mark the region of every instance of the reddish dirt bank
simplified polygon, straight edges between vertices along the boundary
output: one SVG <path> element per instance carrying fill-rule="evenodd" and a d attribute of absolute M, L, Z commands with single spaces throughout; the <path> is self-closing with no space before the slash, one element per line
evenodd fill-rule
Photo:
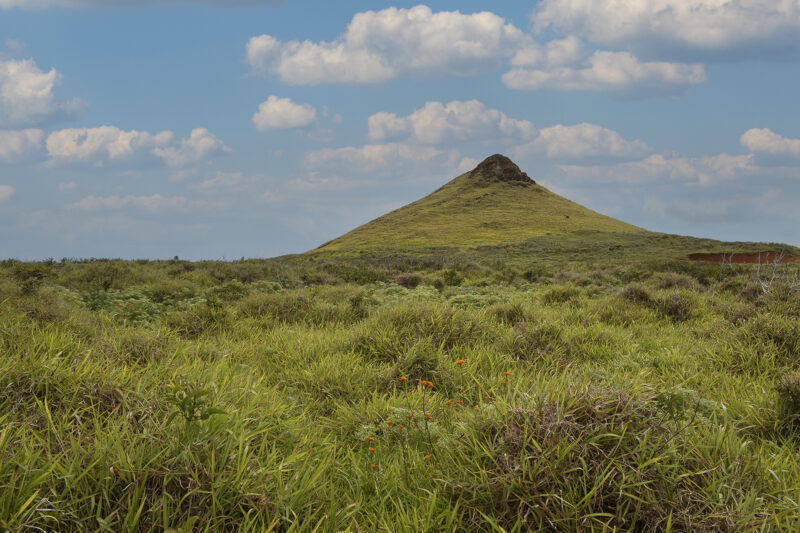
<path fill-rule="evenodd" d="M 734 253 L 732 258 L 730 254 L 710 253 L 695 253 L 688 256 L 691 261 L 705 261 L 721 263 L 748 264 L 770 264 L 776 259 L 780 258 L 780 253 L 773 251 L 764 251 L 753 253 Z M 792 257 L 786 256 L 780 259 L 780 263 L 800 263 L 800 257 Z"/>

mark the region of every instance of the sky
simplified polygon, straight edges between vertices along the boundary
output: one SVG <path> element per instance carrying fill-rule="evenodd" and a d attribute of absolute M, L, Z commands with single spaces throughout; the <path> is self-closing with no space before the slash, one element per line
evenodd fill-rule
<path fill-rule="evenodd" d="M 373 218 L 427 194 L 495 152 L 508 155 L 537 182 L 579 204 L 650 230 L 726 240 L 800 243 L 800 0 L 541 0 L 537 2 L 436 1 L 427 3 L 336 0 L 0 0 L 0 257 L 25 259 L 106 257 L 212 259 L 267 257 L 307 251 Z"/>

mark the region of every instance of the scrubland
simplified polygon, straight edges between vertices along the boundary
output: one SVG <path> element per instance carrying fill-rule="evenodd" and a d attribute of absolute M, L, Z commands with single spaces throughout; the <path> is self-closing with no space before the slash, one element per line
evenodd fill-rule
<path fill-rule="evenodd" d="M 546 237 L 515 247 L 409 252 L 372 251 L 225 262 L 69 260 L 32 263 L 9 260 L 0 264 L 0 529 L 15 531 L 528 531 L 705 531 L 800 530 L 800 373 L 800 296 L 787 284 L 775 282 L 765 292 L 752 266 L 693 263 L 680 259 L 685 250 L 723 250 L 726 244 L 652 235 L 621 238 L 600 235 L 566 238 Z"/>

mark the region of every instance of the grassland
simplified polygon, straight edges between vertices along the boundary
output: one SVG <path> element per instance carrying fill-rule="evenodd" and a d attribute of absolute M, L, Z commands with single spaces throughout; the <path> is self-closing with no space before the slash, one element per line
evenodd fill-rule
<path fill-rule="evenodd" d="M 513 245 L 464 249 L 367 250 L 229 262 L 64 260 L 35 263 L 4 261 L 0 272 L 0 529 L 12 531 L 527 531 L 739 531 L 800 529 L 800 465 L 797 454 L 800 421 L 800 296 L 778 282 L 765 293 L 751 266 L 690 263 L 683 258 L 690 252 L 753 251 L 776 246 L 724 243 L 640 232 L 580 233 L 536 237 Z"/>

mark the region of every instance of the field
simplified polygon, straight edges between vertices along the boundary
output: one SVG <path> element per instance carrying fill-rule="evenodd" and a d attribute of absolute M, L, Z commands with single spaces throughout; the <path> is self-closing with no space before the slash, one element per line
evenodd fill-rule
<path fill-rule="evenodd" d="M 643 232 L 579 232 L 564 236 L 544 235 L 515 245 L 460 249 L 337 251 L 271 259 L 227 262 L 69 260 L 28 263 L 10 260 L 0 263 L 0 527 L 10 531 L 577 531 L 800 531 L 800 373 L 800 296 L 792 282 L 798 264 L 756 274 L 756 266 L 687 261 L 688 253 L 773 250 L 780 246 L 717 242 Z"/>

